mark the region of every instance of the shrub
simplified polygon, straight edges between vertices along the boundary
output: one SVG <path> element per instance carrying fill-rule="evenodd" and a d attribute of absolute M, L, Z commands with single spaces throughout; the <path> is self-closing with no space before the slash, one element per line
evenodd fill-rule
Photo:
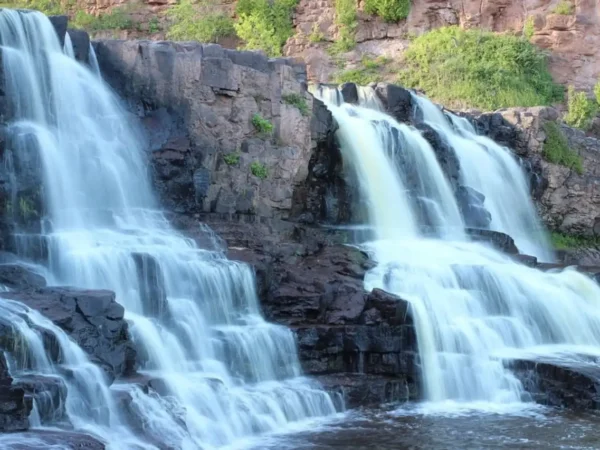
<path fill-rule="evenodd" d="M 387 22 L 397 22 L 407 18 L 410 11 L 410 0 L 364 0 L 364 10 L 369 14 L 377 15 Z"/>
<path fill-rule="evenodd" d="M 557 232 L 553 232 L 550 236 L 551 242 L 555 249 L 562 250 L 573 249 L 587 247 L 598 247 L 600 244 L 600 238 L 596 237 L 575 235 L 570 235 Z"/>
<path fill-rule="evenodd" d="M 273 131 L 273 127 L 272 123 L 258 114 L 254 114 L 252 118 L 252 123 L 256 130 L 261 134 L 266 135 L 270 135 Z"/>
<path fill-rule="evenodd" d="M 534 16 L 528 16 L 524 23 L 523 28 L 523 36 L 528 40 L 530 40 L 533 36 L 535 32 Z"/>
<path fill-rule="evenodd" d="M 585 92 L 576 92 L 573 86 L 570 86 L 568 90 L 568 111 L 564 117 L 566 123 L 571 126 L 585 130 L 589 128 L 598 110 L 598 106 L 596 102 L 588 98 Z"/>
<path fill-rule="evenodd" d="M 594 89 L 594 93 L 596 100 L 596 101 L 600 106 L 600 81 L 599 81 L 595 84 Z"/>
<path fill-rule="evenodd" d="M 399 81 L 410 88 L 420 88 L 440 102 L 457 107 L 470 106 L 485 109 L 496 109 L 501 107 L 546 105 L 563 98 L 563 89 L 553 81 L 547 66 L 547 58 L 534 46 L 522 37 L 503 35 L 477 30 L 463 30 L 457 27 L 443 27 L 420 36 L 411 43 L 405 54 L 405 69 L 400 72 Z"/>
<path fill-rule="evenodd" d="M 68 2 L 59 0 L 17 0 L 15 1 L 0 2 L 0 8 L 4 7 L 8 8 L 37 10 L 47 15 L 58 15 L 65 14 L 68 8 L 69 4 Z"/>
<path fill-rule="evenodd" d="M 245 43 L 245 49 L 262 49 L 270 56 L 281 56 L 283 46 L 293 34 L 292 13 L 298 0 L 239 0 L 236 6 L 236 12 L 239 18 L 235 26 L 236 33 Z"/>
<path fill-rule="evenodd" d="M 302 116 L 308 116 L 309 112 L 307 103 L 305 98 L 298 94 L 294 94 L 284 95 L 282 98 L 284 102 L 297 108 L 300 112 Z"/>
<path fill-rule="evenodd" d="M 582 174 L 583 172 L 583 167 L 582 158 L 574 151 L 570 148 L 567 140 L 560 129 L 559 125 L 554 122 L 546 122 L 543 126 L 546 136 L 543 147 L 543 155 L 546 160 L 552 163 L 562 165 L 576 171 L 577 173 Z"/>
<path fill-rule="evenodd" d="M 233 19 L 229 17 L 222 12 L 214 9 L 208 2 L 208 0 L 203 0 L 198 3 L 194 3 L 190 0 L 181 0 L 179 3 L 168 10 L 168 16 L 172 23 L 167 33 L 169 39 L 184 41 L 192 40 L 203 42 L 217 43 L 222 38 L 231 36 L 235 36 L 235 32 Z"/>
<path fill-rule="evenodd" d="M 81 28 L 90 31 L 113 30 L 122 30 L 134 28 L 134 22 L 121 8 L 114 8 L 111 12 L 98 15 L 99 16 L 92 15 L 80 10 L 75 14 L 70 23 L 76 28 Z"/>
<path fill-rule="evenodd" d="M 317 23 L 314 23 L 313 26 L 311 33 L 309 36 L 309 41 L 315 43 L 322 42 L 325 38 L 325 37 L 321 31 Z"/>
<path fill-rule="evenodd" d="M 573 12 L 573 5 L 571 1 L 569 0 L 561 0 L 554 9 L 553 12 L 554 14 L 567 15 L 571 15 Z"/>
<path fill-rule="evenodd" d="M 152 17 L 149 22 L 148 25 L 148 32 L 151 33 L 156 33 L 160 31 L 160 25 L 158 20 L 156 17 Z"/>
<path fill-rule="evenodd" d="M 383 81 L 382 68 L 389 63 L 390 60 L 384 57 L 379 57 L 375 59 L 364 56 L 361 61 L 363 67 L 359 68 L 346 70 L 339 73 L 334 76 L 334 82 L 339 84 L 351 82 L 360 85 L 366 85 L 370 83 Z"/>
<path fill-rule="evenodd" d="M 231 153 L 224 155 L 223 154 L 223 159 L 227 165 L 231 166 L 236 165 L 239 163 L 240 159 L 240 155 L 236 152 L 232 153 Z"/>
<path fill-rule="evenodd" d="M 265 165 L 258 162 L 252 162 L 250 166 L 250 170 L 252 174 L 258 178 L 262 179 L 266 179 L 268 175 L 268 170 Z"/>
<path fill-rule="evenodd" d="M 356 43 L 354 36 L 355 36 L 355 31 L 358 24 L 357 19 L 356 0 L 335 0 L 336 22 L 339 27 L 339 35 L 337 40 L 330 48 L 330 52 L 334 54 L 346 52 L 355 47 Z"/>

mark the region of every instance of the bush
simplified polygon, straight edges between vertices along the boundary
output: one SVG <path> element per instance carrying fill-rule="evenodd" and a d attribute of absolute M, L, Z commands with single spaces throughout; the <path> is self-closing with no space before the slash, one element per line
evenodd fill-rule
<path fill-rule="evenodd" d="M 553 81 L 547 66 L 547 58 L 534 46 L 522 37 L 503 35 L 477 30 L 463 30 L 457 27 L 443 27 L 420 36 L 411 43 L 405 54 L 405 69 L 399 73 L 399 81 L 410 88 L 420 88 L 442 103 L 457 107 L 471 106 L 489 110 L 505 107 L 546 105 L 563 99 L 563 89 Z"/>
<path fill-rule="evenodd" d="M 553 12 L 554 14 L 567 15 L 571 15 L 573 12 L 573 5 L 571 1 L 567 0 L 561 0 L 554 9 Z"/>
<path fill-rule="evenodd" d="M 600 238 L 596 237 L 586 236 L 573 235 L 569 235 L 557 232 L 554 232 L 550 234 L 551 242 L 555 249 L 561 250 L 574 249 L 586 247 L 598 247 L 600 244 Z"/>
<path fill-rule="evenodd" d="M 600 81 L 599 81 L 595 84 L 594 89 L 594 93 L 596 100 L 597 104 L 599 104 L 600 106 Z"/>
<path fill-rule="evenodd" d="M 234 152 L 235 153 L 231 153 L 224 155 L 223 154 L 223 159 L 227 165 L 231 166 L 236 165 L 238 164 L 240 160 L 240 156 L 239 154 Z"/>
<path fill-rule="evenodd" d="M 397 22 L 407 18 L 410 11 L 410 0 L 364 0 L 364 8 L 365 12 L 379 16 L 387 22 Z"/>
<path fill-rule="evenodd" d="M 160 31 L 160 25 L 158 20 L 156 17 L 152 17 L 148 23 L 148 32 L 151 33 L 156 33 Z"/>
<path fill-rule="evenodd" d="M 588 98 L 585 92 L 576 92 L 573 86 L 570 86 L 568 90 L 568 111 L 564 118 L 565 121 L 568 125 L 585 130 L 589 128 L 598 110 L 598 106 L 596 102 Z"/>
<path fill-rule="evenodd" d="M 350 51 L 356 44 L 355 37 L 355 32 L 357 25 L 358 27 L 356 4 L 356 0 L 335 0 L 336 22 L 339 27 L 339 35 L 337 40 L 330 48 L 330 52 L 334 54 Z"/>
<path fill-rule="evenodd" d="M 289 94 L 282 97 L 283 101 L 288 104 L 297 108 L 300 112 L 302 116 L 309 116 L 308 106 L 305 98 L 298 94 Z"/>
<path fill-rule="evenodd" d="M 76 28 L 81 28 L 90 31 L 113 30 L 122 30 L 134 28 L 134 22 L 121 8 L 114 8 L 111 12 L 102 14 L 95 16 L 79 10 L 71 20 L 70 24 Z"/>
<path fill-rule="evenodd" d="M 523 28 L 523 36 L 528 40 L 530 40 L 533 36 L 535 32 L 534 16 L 528 16 L 524 23 Z"/>
<path fill-rule="evenodd" d="M 268 135 L 272 134 L 273 130 L 273 126 L 270 121 L 269 121 L 258 114 L 254 114 L 252 118 L 252 123 L 255 128 L 259 133 L 264 135 Z"/>
<path fill-rule="evenodd" d="M 325 37 L 323 33 L 321 32 L 319 27 L 317 23 L 314 23 L 313 26 L 311 33 L 309 36 L 309 41 L 315 43 L 321 42 L 324 41 Z"/>
<path fill-rule="evenodd" d="M 258 162 L 253 162 L 250 166 L 251 173 L 258 178 L 262 179 L 266 179 L 268 175 L 268 169 L 262 164 Z"/>
<path fill-rule="evenodd" d="M 236 6 L 236 12 L 239 17 L 235 27 L 238 37 L 245 41 L 245 49 L 262 49 L 270 56 L 282 56 L 282 47 L 293 34 L 292 14 L 298 0 L 239 0 Z"/>
<path fill-rule="evenodd" d="M 554 122 L 546 122 L 543 126 L 546 136 L 543 147 L 543 155 L 546 160 L 552 163 L 564 166 L 576 171 L 579 175 L 583 173 L 583 167 L 582 158 L 574 151 L 570 148 L 567 140 L 560 129 L 559 125 Z"/>
<path fill-rule="evenodd" d="M 39 11 L 47 15 L 60 15 L 65 14 L 68 8 L 69 4 L 67 1 L 55 0 L 18 0 L 14 1 L 0 2 L 0 8 L 29 9 Z"/>
<path fill-rule="evenodd" d="M 334 82 L 339 84 L 346 83 L 354 83 L 360 85 L 367 85 L 370 83 L 383 81 L 383 75 L 381 69 L 390 61 L 384 57 L 379 57 L 375 59 L 364 56 L 361 61 L 362 68 L 351 69 L 340 72 L 334 76 Z"/>
<path fill-rule="evenodd" d="M 231 36 L 235 36 L 235 32 L 233 19 L 229 17 L 222 12 L 214 9 L 206 0 L 203 0 L 198 3 L 194 3 L 190 0 L 181 0 L 179 3 L 168 10 L 168 16 L 172 22 L 167 33 L 169 39 L 184 41 L 194 41 L 216 43 L 222 38 Z"/>

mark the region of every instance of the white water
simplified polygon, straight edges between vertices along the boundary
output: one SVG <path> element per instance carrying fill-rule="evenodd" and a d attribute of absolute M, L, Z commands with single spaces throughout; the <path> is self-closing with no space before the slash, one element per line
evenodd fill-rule
<path fill-rule="evenodd" d="M 420 215 L 413 205 L 414 190 L 410 190 L 402 183 L 417 169 L 418 179 L 434 184 L 420 195 L 431 195 L 430 200 L 440 208 L 440 220 L 452 229 L 458 224 L 456 217 L 457 208 L 448 183 L 440 179 L 441 168 L 427 156 L 433 152 L 423 139 L 406 139 L 399 151 L 420 155 L 428 163 L 408 166 L 411 173 L 403 173 L 390 148 L 394 132 L 411 137 L 419 134 L 416 130 L 400 124 L 389 125 L 392 119 L 382 120 L 379 113 L 359 107 L 328 104 L 339 126 L 338 135 L 346 165 L 357 173 L 359 188 L 369 207 L 369 218 L 375 232 L 374 241 L 363 244 L 379 264 L 365 276 L 366 289 L 379 287 L 396 294 L 410 302 L 416 326 L 426 399 L 448 408 L 456 402 L 478 408 L 505 409 L 528 399 L 521 384 L 503 364 L 503 359 L 527 355 L 552 354 L 557 358 L 568 359 L 570 355 L 600 352 L 600 288 L 589 278 L 572 270 L 555 273 L 546 273 L 520 265 L 487 246 L 472 242 L 454 232 L 441 233 L 438 239 L 426 239 L 420 231 Z M 329 98 L 337 98 L 329 92 Z"/>
<path fill-rule="evenodd" d="M 136 129 L 100 77 L 65 54 L 49 21 L 41 13 L 20 13 L 5 9 L 0 12 L 0 34 L 7 85 L 17 120 L 11 125 L 13 152 L 30 151 L 32 144 L 41 154 L 45 176 L 44 188 L 48 215 L 45 227 L 52 283 L 114 290 L 118 301 L 125 306 L 133 337 L 144 359 L 143 370 L 149 377 L 163 379 L 169 396 L 146 395 L 133 385 L 116 384 L 111 391 L 125 391 L 132 399 L 132 408 L 143 427 L 144 448 L 163 447 L 189 449 L 212 449 L 255 434 L 283 430 L 287 425 L 335 413 L 331 398 L 313 382 L 301 376 L 293 334 L 287 328 L 266 323 L 260 314 L 253 273 L 247 265 L 227 260 L 221 250 L 204 250 L 172 229 L 156 205 L 147 175 L 147 165 Z M 129 448 L 133 432 L 121 426 L 109 395 L 103 395 L 92 402 L 110 417 L 96 418 L 69 411 L 69 420 L 79 429 L 90 429 L 110 443 L 111 448 Z M 142 254 L 161 268 L 167 307 L 142 294 L 145 286 L 140 284 L 133 254 Z M 102 379 L 88 376 L 98 392 L 109 391 Z M 80 392 L 69 390 L 69 402 L 80 402 Z M 89 56 L 94 68 L 94 53 Z M 45 362 L 35 368 L 49 367 Z"/>
<path fill-rule="evenodd" d="M 424 121 L 435 129 L 453 149 L 458 157 L 461 169 L 460 174 L 462 184 L 475 189 L 485 195 L 485 206 L 492 216 L 491 229 L 508 234 L 513 238 L 521 253 L 536 256 L 540 261 L 551 262 L 554 258 L 546 232 L 537 216 L 534 206 L 529 194 L 530 190 L 522 169 L 509 149 L 500 146 L 489 138 L 477 135 L 473 127 L 466 119 L 444 112 L 427 98 L 413 94 L 413 99 L 423 114 Z"/>

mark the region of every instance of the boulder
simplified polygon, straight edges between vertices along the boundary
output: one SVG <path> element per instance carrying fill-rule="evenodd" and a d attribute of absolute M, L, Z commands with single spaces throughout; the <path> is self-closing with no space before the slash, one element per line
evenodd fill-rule
<path fill-rule="evenodd" d="M 379 83 L 375 89 L 377 95 L 384 105 L 385 111 L 393 117 L 399 122 L 404 123 L 412 123 L 413 111 L 412 95 L 408 90 L 400 86 L 387 83 Z"/>
<path fill-rule="evenodd" d="M 35 400 L 37 408 L 42 424 L 55 424 L 61 421 L 64 417 L 66 412 L 65 407 L 65 402 L 67 394 L 67 388 L 62 378 L 55 376 L 33 375 L 24 375 L 15 380 L 14 385 L 23 389 L 28 396 Z"/>
<path fill-rule="evenodd" d="M 483 194 L 470 187 L 459 185 L 455 192 L 455 196 L 460 211 L 466 226 L 469 227 L 483 229 L 488 229 L 492 221 L 492 217 L 490 212 L 484 207 L 485 197 Z"/>
<path fill-rule="evenodd" d="M 345 83 L 340 86 L 340 91 L 342 95 L 343 101 L 350 104 L 358 104 L 359 100 L 358 89 L 355 83 Z"/>
<path fill-rule="evenodd" d="M 67 31 L 68 23 L 68 17 L 65 15 L 58 15 L 54 16 L 49 16 L 48 18 L 54 27 L 60 42 L 61 46 L 64 46 L 65 36 Z"/>
<path fill-rule="evenodd" d="M 507 234 L 491 230 L 467 228 L 466 231 L 470 238 L 475 241 L 484 242 L 489 244 L 500 251 L 510 255 L 515 255 L 519 253 L 518 249 L 513 239 Z"/>
<path fill-rule="evenodd" d="M 3 264 L 0 264 L 0 284 L 11 289 L 17 289 L 40 288 L 46 286 L 46 281 L 44 277 L 32 271 L 22 264 L 12 263 L 7 263 Z"/>
<path fill-rule="evenodd" d="M 119 376 L 126 376 L 135 369 L 135 350 L 129 335 L 128 325 L 124 318 L 124 308 L 115 301 L 115 293 L 105 290 L 89 290 L 66 287 L 46 287 L 41 288 L 3 293 L 4 298 L 18 301 L 33 309 L 38 311 L 67 333 L 83 350 L 87 352 L 91 360 L 101 366 L 111 380 Z"/>
<path fill-rule="evenodd" d="M 88 65 L 89 59 L 90 39 L 88 33 L 83 30 L 75 29 L 68 29 L 67 31 L 70 37 L 73 47 L 75 58 L 78 61 Z"/>
<path fill-rule="evenodd" d="M 13 380 L 9 373 L 7 361 L 3 353 L 0 351 L 0 432 L 12 432 L 25 430 L 29 428 L 29 415 L 33 407 L 32 398 L 27 394 L 23 388 L 13 384 Z"/>

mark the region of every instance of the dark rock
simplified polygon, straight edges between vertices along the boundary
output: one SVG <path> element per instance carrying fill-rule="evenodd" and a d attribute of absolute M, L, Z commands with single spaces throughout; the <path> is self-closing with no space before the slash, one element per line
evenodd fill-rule
<path fill-rule="evenodd" d="M 474 228 L 488 229 L 492 220 L 492 217 L 489 211 L 484 207 L 485 196 L 481 193 L 470 187 L 461 185 L 456 188 L 455 195 L 459 209 L 463 217 L 466 226 Z"/>
<path fill-rule="evenodd" d="M 570 362 L 564 359 L 556 360 L 549 358 L 541 358 L 533 360 L 517 360 L 510 362 L 510 367 L 536 402 L 549 406 L 564 407 L 576 409 L 600 409 L 600 368 L 597 358 L 580 355 L 574 355 L 574 359 Z"/>
<path fill-rule="evenodd" d="M 168 314 L 168 306 L 164 278 L 162 271 L 159 264 L 153 256 L 145 253 L 133 253 L 132 256 L 136 265 L 138 277 L 138 285 L 140 288 L 140 296 L 143 302 L 144 311 L 144 315 L 160 318 L 165 318 Z"/>
<path fill-rule="evenodd" d="M 467 228 L 466 231 L 472 240 L 490 244 L 498 250 L 510 255 L 514 255 L 518 254 L 518 250 L 513 239 L 508 235 L 500 232 L 488 230 Z"/>
<path fill-rule="evenodd" d="M 458 181 L 460 174 L 460 165 L 457 157 L 454 151 L 441 137 L 438 132 L 428 125 L 424 123 L 419 123 L 415 127 L 420 130 L 423 136 L 430 144 L 443 171 L 447 178 L 454 187 L 458 186 Z"/>
<path fill-rule="evenodd" d="M 15 380 L 15 386 L 22 388 L 27 395 L 31 396 L 35 400 L 40 418 L 43 424 L 54 424 L 62 420 L 65 414 L 65 402 L 67 394 L 67 388 L 64 382 L 61 378 L 57 377 L 38 375 L 27 375 L 22 376 Z"/>
<path fill-rule="evenodd" d="M 345 83 L 341 85 L 340 89 L 343 99 L 345 103 L 354 104 L 358 104 L 359 98 L 358 93 L 358 89 L 355 83 Z"/>
<path fill-rule="evenodd" d="M 11 289 L 23 289 L 45 287 L 46 285 L 46 281 L 44 277 L 33 272 L 23 265 L 17 264 L 0 264 L 0 285 L 3 285 Z"/>
<path fill-rule="evenodd" d="M 12 384 L 13 380 L 9 374 L 7 362 L 3 352 L 0 352 L 0 432 L 12 432 L 25 430 L 29 428 L 29 415 L 33 406 L 31 397 L 27 395 L 24 389 L 18 386 Z"/>
<path fill-rule="evenodd" d="M 3 293 L 4 298 L 20 301 L 27 306 L 38 311 L 52 321 L 63 330 L 90 356 L 91 360 L 102 367 L 111 380 L 118 376 L 130 374 L 135 370 L 135 351 L 129 335 L 127 322 L 123 318 L 123 308 L 115 302 L 114 292 L 102 290 L 86 290 L 67 287 L 48 287 L 41 288 Z"/>
<path fill-rule="evenodd" d="M 537 257 L 529 255 L 519 254 L 518 255 L 514 255 L 513 259 L 520 263 L 530 267 L 537 267 L 538 262 Z"/>
<path fill-rule="evenodd" d="M 89 59 L 90 39 L 88 33 L 82 30 L 74 29 L 68 29 L 68 33 L 71 39 L 73 47 L 75 58 L 78 61 L 88 65 Z"/>
<path fill-rule="evenodd" d="M 50 21 L 55 29 L 61 45 L 61 47 L 64 46 L 65 36 L 67 31 L 68 21 L 68 17 L 64 15 L 58 15 L 56 16 L 50 16 L 48 17 Z"/>
<path fill-rule="evenodd" d="M 413 109 L 412 97 L 410 91 L 399 86 L 385 83 L 381 83 L 377 85 L 376 90 L 378 97 L 382 102 L 387 112 L 399 122 L 404 123 L 412 123 Z"/>
<path fill-rule="evenodd" d="M 95 438 L 87 434 L 70 431 L 56 430 L 33 430 L 22 433 L 17 433 L 12 435 L 11 450 L 35 450 L 55 448 L 59 448 L 67 450 L 103 450 L 106 448 L 104 444 Z"/>

